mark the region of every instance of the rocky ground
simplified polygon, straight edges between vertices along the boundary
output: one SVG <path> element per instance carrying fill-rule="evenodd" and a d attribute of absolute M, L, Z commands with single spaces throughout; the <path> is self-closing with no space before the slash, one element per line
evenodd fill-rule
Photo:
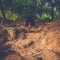
<path fill-rule="evenodd" d="M 27 37 L 26 39 L 21 39 L 21 37 L 17 38 L 19 39 L 14 40 L 14 29 L 9 28 L 9 30 L 7 33 L 5 30 L 2 30 L 0 29 L 1 34 L 0 32 L 0 47 L 1 45 L 0 50 L 0 59 L 3 60 L 60 60 L 60 20 L 56 20 L 58 21 L 47 23 L 46 22 L 45 26 L 40 26 L 37 28 L 32 28 L 31 31 L 33 32 L 28 32 L 26 33 Z M 3 36 L 5 39 L 2 40 Z M 9 32 L 10 36 L 7 34 Z M 1 35 L 2 32 L 2 37 Z M 3 32 L 5 31 L 5 33 Z"/>

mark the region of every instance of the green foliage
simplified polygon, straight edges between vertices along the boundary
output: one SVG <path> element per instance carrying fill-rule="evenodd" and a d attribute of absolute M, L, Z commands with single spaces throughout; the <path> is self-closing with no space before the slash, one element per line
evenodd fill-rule
<path fill-rule="evenodd" d="M 44 19 L 46 21 L 50 21 L 54 19 L 56 19 L 60 17 L 60 0 L 0 0 L 0 17 L 5 16 L 6 16 L 7 19 L 13 20 L 17 20 L 20 16 L 25 15 L 26 15 L 29 14 L 27 15 L 31 14 L 38 17 L 40 20 L 41 18 Z"/>
<path fill-rule="evenodd" d="M 18 14 L 8 10 L 5 14 L 6 14 L 6 18 L 11 20 L 15 20 L 19 18 L 19 15 Z"/>
<path fill-rule="evenodd" d="M 2 13 L 0 9 L 0 17 L 2 17 Z"/>

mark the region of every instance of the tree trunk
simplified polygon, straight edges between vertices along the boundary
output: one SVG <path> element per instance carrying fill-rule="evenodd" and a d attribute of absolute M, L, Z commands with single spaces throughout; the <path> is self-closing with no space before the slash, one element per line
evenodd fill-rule
<path fill-rule="evenodd" d="M 4 7 L 2 1 L 3 0 L 0 0 L 1 11 L 4 19 L 7 18 L 5 16 Z"/>
<path fill-rule="evenodd" d="M 54 13 L 53 9 L 51 13 L 52 16 L 52 20 L 54 20 Z"/>

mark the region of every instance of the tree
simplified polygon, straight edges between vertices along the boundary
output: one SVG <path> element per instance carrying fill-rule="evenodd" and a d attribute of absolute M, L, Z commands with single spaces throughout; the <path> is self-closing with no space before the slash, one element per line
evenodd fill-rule
<path fill-rule="evenodd" d="M 3 0 L 0 0 L 0 6 L 2 14 L 4 19 L 6 18 L 4 8 L 3 4 Z"/>

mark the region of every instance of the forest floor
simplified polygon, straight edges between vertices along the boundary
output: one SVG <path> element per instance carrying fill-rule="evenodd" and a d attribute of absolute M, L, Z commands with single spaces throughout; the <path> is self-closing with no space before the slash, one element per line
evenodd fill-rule
<path fill-rule="evenodd" d="M 16 40 L 11 39 L 6 41 L 7 42 L 3 41 L 3 43 L 1 43 L 2 41 L 1 42 L 2 38 L 6 38 L 8 37 L 5 35 L 8 35 L 4 33 L 3 32 L 0 28 L 0 33 L 3 33 L 3 35 L 1 38 L 1 34 L 0 37 L 0 60 L 60 60 L 60 20 L 57 20 L 57 21 L 46 23 L 45 26 L 40 26 L 37 28 L 33 28 L 30 30 L 35 32 L 30 32 L 26 33 L 27 37 L 28 38 L 24 39 L 19 38 Z M 13 32 L 15 31 L 11 32 L 12 36 L 13 34 Z M 13 35 L 12 37 L 14 37 Z"/>

